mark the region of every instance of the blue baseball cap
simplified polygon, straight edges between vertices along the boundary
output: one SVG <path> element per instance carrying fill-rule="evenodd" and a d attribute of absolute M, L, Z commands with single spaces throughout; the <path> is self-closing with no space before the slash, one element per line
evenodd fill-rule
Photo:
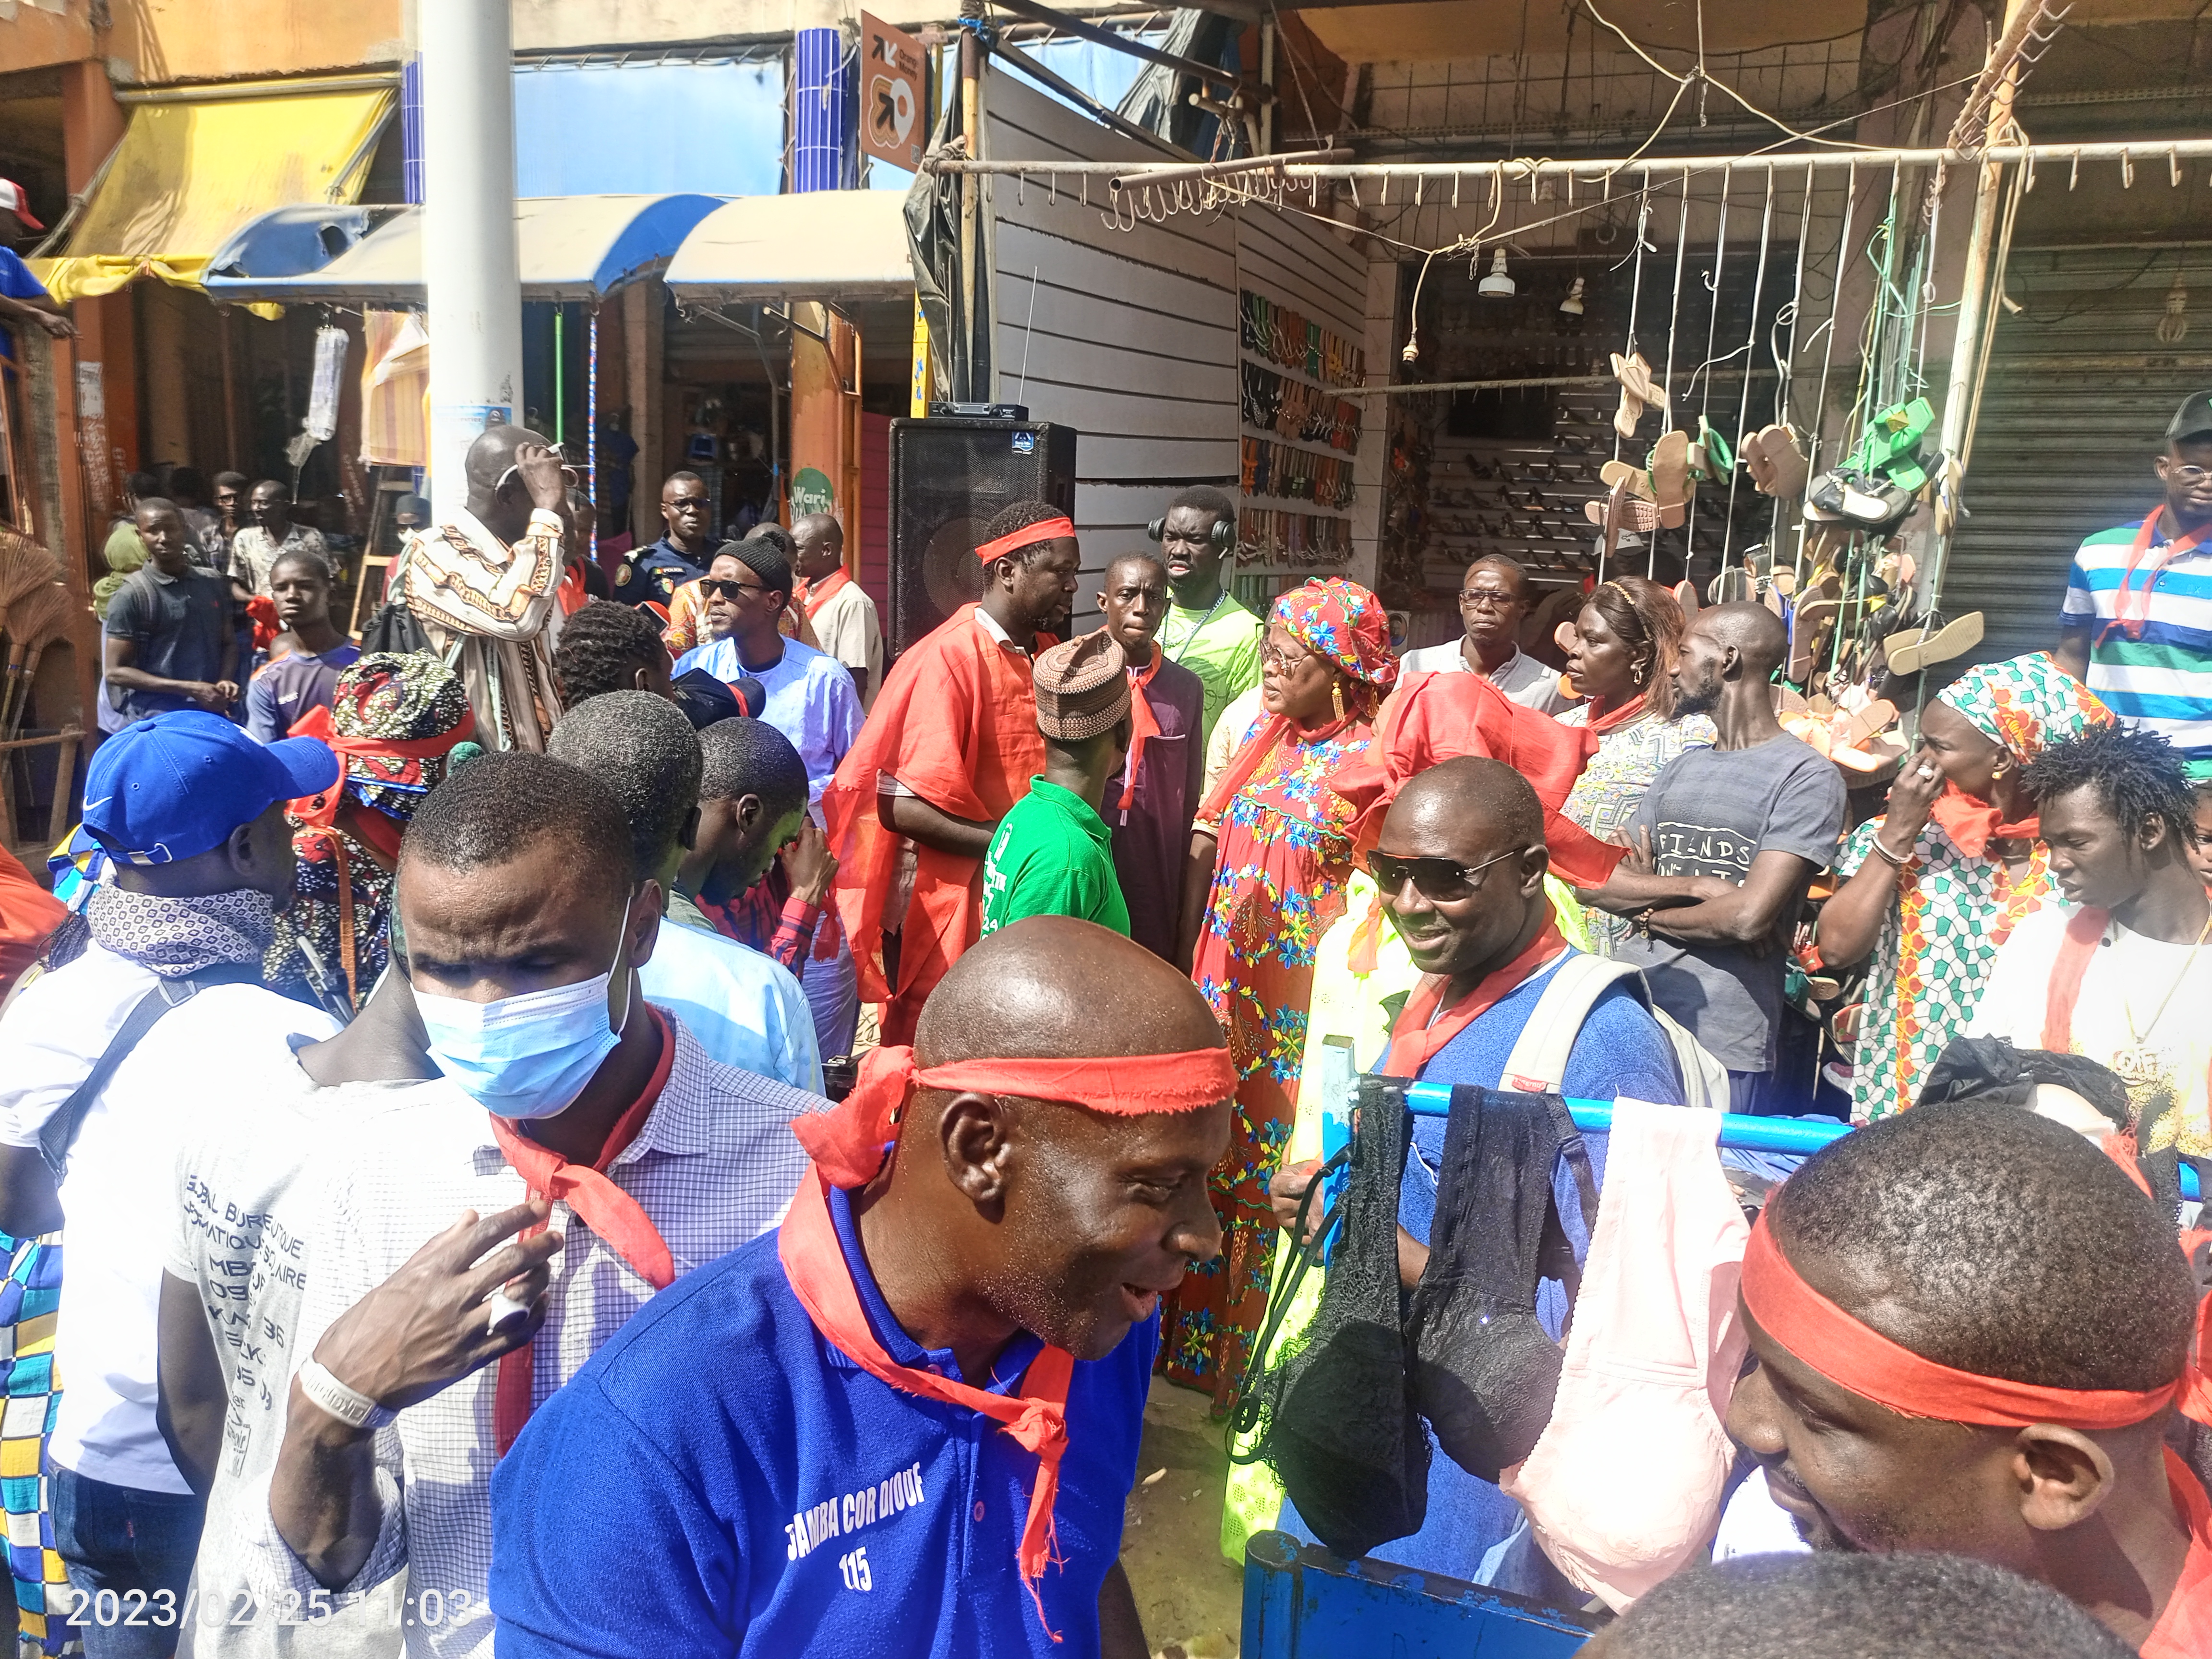
<path fill-rule="evenodd" d="M 99 849 L 124 862 L 150 866 L 194 857 L 216 848 L 234 830 L 252 821 L 277 802 L 313 795 L 337 783 L 343 769 L 332 749 L 316 738 L 295 738 L 262 745 L 227 719 L 206 710 L 167 712 L 126 727 L 101 744 L 88 765 L 82 821 L 70 846 L 73 854 Z"/>

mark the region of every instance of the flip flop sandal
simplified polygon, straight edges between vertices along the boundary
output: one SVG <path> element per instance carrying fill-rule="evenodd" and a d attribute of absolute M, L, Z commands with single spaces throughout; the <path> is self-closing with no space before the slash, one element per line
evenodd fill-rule
<path fill-rule="evenodd" d="M 1764 494 L 1772 494 L 1773 465 L 1766 458 L 1761 441 L 1762 430 L 1742 433 L 1740 441 L 1740 449 L 1744 465 L 1756 489 Z"/>
<path fill-rule="evenodd" d="M 1769 579 L 1773 590 L 1786 598 L 1793 596 L 1796 587 L 1796 579 L 1794 572 L 1788 569 L 1776 569 Z"/>
<path fill-rule="evenodd" d="M 1563 653 L 1568 651 L 1579 637 L 1575 621 L 1571 618 L 1560 622 L 1553 630 L 1553 640 L 1555 646 Z M 1563 673 L 1560 678 L 1564 688 L 1567 677 Z"/>
<path fill-rule="evenodd" d="M 1624 460 L 1613 459 L 1605 463 L 1599 471 L 1600 481 L 1608 488 L 1626 482 L 1631 493 L 1646 499 L 1654 499 L 1654 489 L 1650 474 Z"/>
<path fill-rule="evenodd" d="M 1827 1022 L 1831 1038 L 1841 1048 L 1848 1051 L 1855 1047 L 1864 1010 L 1863 1003 L 1852 1003 L 1837 1011 Z"/>
<path fill-rule="evenodd" d="M 1786 425 L 1776 424 L 1761 429 L 1757 435 L 1759 450 L 1770 476 L 1768 483 L 1761 491 L 1778 500 L 1798 500 L 1806 489 L 1809 465 L 1798 445 L 1795 434 Z"/>
<path fill-rule="evenodd" d="M 1770 583 L 1762 586 L 1761 602 L 1778 618 L 1784 617 L 1785 614 L 1784 598 Z"/>
<path fill-rule="evenodd" d="M 1751 578 L 1741 566 L 1731 566 L 1717 574 L 1709 585 L 1707 592 L 1711 601 L 1716 605 L 1742 602 L 1751 598 Z"/>
<path fill-rule="evenodd" d="M 1686 618 L 1695 617 L 1700 608 L 1697 589 L 1693 583 L 1686 580 L 1675 585 L 1673 593 Z"/>
<path fill-rule="evenodd" d="M 1616 352 L 1609 355 L 1613 374 L 1621 385 L 1620 402 L 1613 418 L 1613 428 L 1624 440 L 1632 439 L 1647 408 L 1656 407 L 1664 412 L 1668 401 L 1664 392 L 1650 384 L 1650 367 L 1639 352 L 1625 356 Z"/>
<path fill-rule="evenodd" d="M 1676 428 L 1663 434 L 1651 452 L 1650 461 L 1654 495 L 1658 506 L 1660 524 L 1666 528 L 1680 528 L 1685 523 L 1689 499 L 1687 455 L 1689 441 L 1686 434 Z"/>
<path fill-rule="evenodd" d="M 1917 673 L 1924 667 L 1954 659 L 1979 644 L 1984 637 L 1984 615 L 1978 611 L 1962 616 L 1938 629 L 1911 629 L 1890 636 L 1885 646 L 1885 654 L 1890 672 L 1901 676 Z"/>
<path fill-rule="evenodd" d="M 1710 480 L 1723 477 L 1735 470 L 1736 460 L 1726 441 L 1701 414 L 1699 420 L 1699 435 L 1696 445 L 1700 453 L 1702 476 Z"/>

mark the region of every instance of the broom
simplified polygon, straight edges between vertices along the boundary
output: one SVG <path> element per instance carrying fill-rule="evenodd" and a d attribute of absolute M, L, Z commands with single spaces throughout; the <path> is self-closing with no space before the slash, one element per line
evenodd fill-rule
<path fill-rule="evenodd" d="M 46 586 L 64 581 L 64 569 L 52 554 L 41 544 L 10 527 L 0 526 L 0 632 L 7 632 L 7 617 L 11 606 L 24 596 Z"/>
<path fill-rule="evenodd" d="M 46 645 L 66 634 L 76 602 L 66 586 L 57 580 L 25 592 L 9 609 L 6 619 L 9 647 L 3 684 L 0 684 L 0 733 L 9 738 L 17 735 L 31 678 Z"/>

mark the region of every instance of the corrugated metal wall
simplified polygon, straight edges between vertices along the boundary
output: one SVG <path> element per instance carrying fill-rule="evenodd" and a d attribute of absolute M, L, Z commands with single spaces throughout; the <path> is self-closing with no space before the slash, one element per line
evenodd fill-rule
<path fill-rule="evenodd" d="M 1977 659 L 1993 660 L 2052 646 L 2072 554 L 2086 534 L 2142 518 L 2163 498 L 2152 466 L 2167 422 L 2187 394 L 2212 386 L 2212 242 L 2184 247 L 2014 251 L 2004 289 L 2022 310 L 2000 317 L 1964 495 L 1971 515 L 1960 530 L 1943 583 L 1946 613 L 1984 612 L 1985 635 Z M 2155 336 L 2178 271 L 2191 294 L 2185 337 L 2164 344 Z"/>

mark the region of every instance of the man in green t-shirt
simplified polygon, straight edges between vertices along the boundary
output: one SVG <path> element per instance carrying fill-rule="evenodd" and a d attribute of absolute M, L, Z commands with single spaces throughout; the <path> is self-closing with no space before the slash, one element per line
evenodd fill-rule
<path fill-rule="evenodd" d="M 1229 594 L 1223 583 L 1223 564 L 1237 537 L 1237 509 L 1230 496 L 1215 489 L 1195 486 L 1176 494 L 1159 523 L 1163 559 L 1170 577 L 1170 603 L 1158 640 L 1166 659 L 1188 668 L 1201 680 L 1205 692 L 1202 743 L 1208 740 L 1224 708 L 1260 682 L 1262 622 Z"/>
<path fill-rule="evenodd" d="M 1079 917 L 1128 935 L 1129 915 L 1111 859 L 1109 831 L 1100 812 L 1107 780 L 1120 768 L 1132 738 L 1131 690 L 1122 648 L 1102 629 L 1053 647 L 1035 659 L 1033 684 L 1046 758 L 1044 774 L 1031 778 L 1028 793 L 1008 811 L 991 840 L 983 866 L 981 936 L 1035 915 Z"/>

